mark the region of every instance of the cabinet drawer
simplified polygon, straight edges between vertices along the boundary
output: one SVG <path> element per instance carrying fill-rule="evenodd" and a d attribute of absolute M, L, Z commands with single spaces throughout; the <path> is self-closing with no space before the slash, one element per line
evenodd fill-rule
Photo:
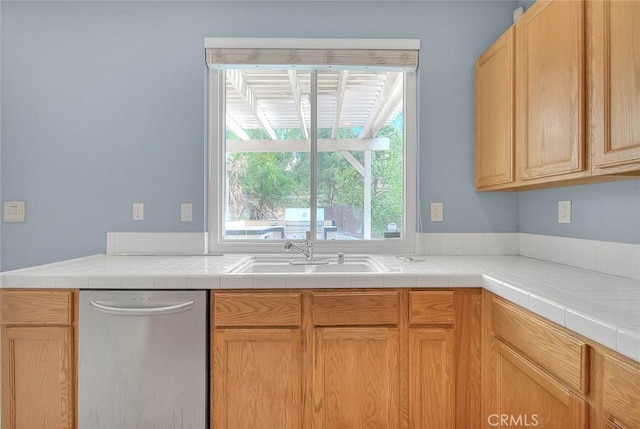
<path fill-rule="evenodd" d="M 267 327 L 288 326 L 299 326 L 301 322 L 301 293 L 214 293 L 213 317 L 215 326 L 263 326 Z"/>
<path fill-rule="evenodd" d="M 624 423 L 623 425 L 634 428 L 640 427 L 640 386 L 638 382 L 640 379 L 640 366 L 631 366 L 612 356 L 605 355 L 604 360 L 603 380 L 604 384 L 603 391 L 603 407 L 605 412 L 612 421 Z"/>
<path fill-rule="evenodd" d="M 373 292 L 331 292 L 314 294 L 312 307 L 313 315 L 313 325 L 318 326 L 332 326 L 379 325 L 396 325 L 398 321 L 398 291 L 375 291 Z"/>
<path fill-rule="evenodd" d="M 413 291 L 409 293 L 409 316 L 410 324 L 455 324 L 454 291 Z"/>
<path fill-rule="evenodd" d="M 53 325 L 70 324 L 74 321 L 73 314 L 73 291 L 27 290 L 7 290 L 1 292 L 2 296 L 2 314 L 1 318 L 3 324 L 24 324 Z"/>
<path fill-rule="evenodd" d="M 588 380 L 589 349 L 587 344 L 566 334 L 553 326 L 537 319 L 505 303 L 494 298 L 492 302 L 492 326 L 494 335 L 520 351 L 528 358 L 558 379 L 564 382 L 567 386 L 583 393 L 588 393 L 589 378 Z"/>

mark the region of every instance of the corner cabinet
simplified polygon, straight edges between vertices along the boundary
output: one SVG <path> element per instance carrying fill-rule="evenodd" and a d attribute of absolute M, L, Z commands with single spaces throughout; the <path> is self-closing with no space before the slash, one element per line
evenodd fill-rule
<path fill-rule="evenodd" d="M 77 292 L 69 290 L 1 290 L 0 295 L 1 307 L 2 387 L 2 427 L 6 429 L 73 429 L 75 425 L 75 371 L 74 324 L 77 319 L 75 313 Z"/>
<path fill-rule="evenodd" d="M 591 1 L 586 4 L 591 18 L 590 46 L 591 54 L 589 64 L 589 69 L 591 76 L 591 100 L 589 108 L 592 125 L 591 143 L 593 150 L 593 164 L 594 174 L 620 174 L 631 173 L 640 174 L 640 85 L 639 71 L 640 57 L 640 2 L 636 1 Z"/>
<path fill-rule="evenodd" d="M 523 190 L 616 180 L 631 176 L 640 176 L 640 82 L 637 76 L 640 57 L 640 2 L 632 1 L 598 0 L 589 1 L 539 0 L 480 57 L 476 64 L 476 190 Z M 510 63 L 507 53 L 508 41 L 514 39 L 514 76 L 515 84 L 511 98 L 514 108 L 509 110 L 507 71 Z M 508 159 L 514 159 L 515 177 L 509 178 Z"/>
<path fill-rule="evenodd" d="M 584 429 L 589 427 L 589 409 L 586 397 L 589 390 L 589 345 L 521 311 L 513 305 L 488 294 L 484 308 L 485 320 L 489 321 L 486 327 L 484 380 L 485 378 L 485 411 L 487 427 L 504 426 L 530 426 Z"/>
<path fill-rule="evenodd" d="M 429 290 L 385 289 L 381 290 L 266 291 L 262 292 L 239 291 L 214 293 L 212 299 L 212 428 L 389 428 L 457 428 L 480 427 L 480 360 L 481 302 L 479 290 Z"/>

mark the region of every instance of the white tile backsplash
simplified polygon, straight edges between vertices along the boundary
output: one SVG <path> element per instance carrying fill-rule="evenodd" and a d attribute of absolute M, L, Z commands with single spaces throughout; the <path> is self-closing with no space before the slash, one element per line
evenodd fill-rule
<path fill-rule="evenodd" d="M 518 255 L 605 273 L 640 280 L 640 245 L 544 235 L 523 233 L 419 233 L 417 241 L 416 251 L 428 256 L 447 256 Z"/>
<path fill-rule="evenodd" d="M 133 233 L 113 232 L 107 234 L 107 241 L 106 250 L 108 255 L 129 254 L 176 254 L 197 255 L 207 253 L 207 234 L 203 232 L 189 233 Z"/>
<path fill-rule="evenodd" d="M 640 245 L 634 244 L 600 241 L 532 234 L 519 233 L 519 255 L 552 262 L 569 265 L 593 271 L 640 280 Z"/>
<path fill-rule="evenodd" d="M 519 237 L 518 233 L 423 233 L 418 235 L 418 245 L 415 250 L 423 252 L 421 253 L 429 256 L 452 255 L 467 255 L 471 256 L 492 255 L 517 255 L 519 251 Z"/>

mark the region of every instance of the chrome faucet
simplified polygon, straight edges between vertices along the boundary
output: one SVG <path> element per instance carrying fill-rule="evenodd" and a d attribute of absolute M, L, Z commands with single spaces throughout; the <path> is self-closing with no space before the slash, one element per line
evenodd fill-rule
<path fill-rule="evenodd" d="M 284 242 L 284 246 L 285 250 L 289 251 L 295 249 L 299 251 L 305 258 L 306 262 L 311 262 L 313 259 L 313 244 L 311 240 L 305 240 L 300 241 L 300 245 L 289 240 Z"/>

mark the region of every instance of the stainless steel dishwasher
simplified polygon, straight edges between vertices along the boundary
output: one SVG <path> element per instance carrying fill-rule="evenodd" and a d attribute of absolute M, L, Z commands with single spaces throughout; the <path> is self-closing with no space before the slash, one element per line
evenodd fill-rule
<path fill-rule="evenodd" d="M 78 375 L 78 415 L 79 429 L 205 429 L 207 425 L 207 360 L 206 291 L 83 291 L 80 295 Z"/>

